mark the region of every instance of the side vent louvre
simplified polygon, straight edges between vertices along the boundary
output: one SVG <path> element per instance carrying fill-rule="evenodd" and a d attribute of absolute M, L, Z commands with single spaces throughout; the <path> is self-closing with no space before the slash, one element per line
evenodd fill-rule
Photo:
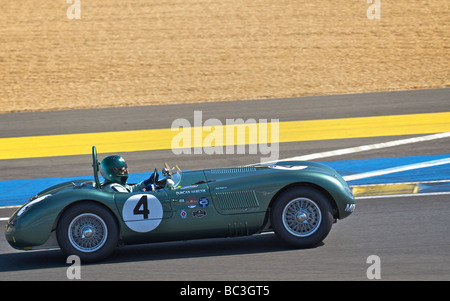
<path fill-rule="evenodd" d="M 216 169 L 212 169 L 209 171 L 213 174 L 223 174 L 232 173 L 247 172 L 251 172 L 256 171 L 256 168 L 254 167 L 237 167 L 235 168 L 226 168 Z"/>
<path fill-rule="evenodd" d="M 259 203 L 257 199 L 254 191 L 240 191 L 238 192 L 224 192 L 216 193 L 216 197 L 218 202 L 218 204 L 221 210 L 244 210 L 254 208 L 259 208 Z"/>

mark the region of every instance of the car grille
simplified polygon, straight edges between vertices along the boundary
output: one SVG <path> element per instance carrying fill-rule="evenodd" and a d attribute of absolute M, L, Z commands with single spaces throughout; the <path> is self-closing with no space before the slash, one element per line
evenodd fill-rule
<path fill-rule="evenodd" d="M 247 172 L 251 172 L 256 171 L 256 168 L 254 167 L 238 167 L 234 168 L 224 168 L 212 169 L 210 170 L 211 174 L 223 174 L 232 173 Z"/>
<path fill-rule="evenodd" d="M 253 208 L 259 208 L 259 203 L 257 199 L 254 190 L 251 191 L 226 192 L 216 193 L 216 197 L 219 206 L 221 210 L 245 210 Z"/>

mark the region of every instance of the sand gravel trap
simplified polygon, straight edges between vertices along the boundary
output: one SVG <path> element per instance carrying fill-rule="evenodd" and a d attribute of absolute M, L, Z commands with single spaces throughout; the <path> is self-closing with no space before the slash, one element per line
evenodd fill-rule
<path fill-rule="evenodd" d="M 381 0 L 381 19 L 368 20 L 366 13 L 369 5 L 366 0 L 316 0 L 312 1 L 260 0 L 156 0 L 115 0 L 101 1 L 81 0 L 81 19 L 68 20 L 66 0 L 1 0 L 0 8 L 0 112 L 48 110 L 220 101 L 411 89 L 450 87 L 450 1 Z"/>

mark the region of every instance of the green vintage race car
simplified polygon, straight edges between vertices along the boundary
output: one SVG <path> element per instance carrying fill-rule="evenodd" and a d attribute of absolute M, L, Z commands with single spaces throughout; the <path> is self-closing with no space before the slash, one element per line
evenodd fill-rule
<path fill-rule="evenodd" d="M 123 245 L 206 238 L 244 236 L 273 230 L 279 238 L 293 247 L 302 248 L 312 247 L 323 241 L 331 229 L 333 223 L 350 215 L 355 209 L 355 200 L 348 185 L 336 171 L 320 163 L 291 161 L 272 164 L 259 164 L 241 167 L 182 171 L 178 168 L 169 168 L 166 163 L 162 172 L 153 172 L 161 178 L 142 191 L 129 193 L 105 191 L 99 179 L 97 153 L 93 146 L 93 158 L 94 180 L 80 180 L 62 183 L 40 192 L 21 207 L 9 218 L 5 233 L 7 240 L 13 248 L 25 250 L 59 246 L 65 255 L 78 255 L 83 262 L 102 260 L 109 256 L 118 245 Z"/>

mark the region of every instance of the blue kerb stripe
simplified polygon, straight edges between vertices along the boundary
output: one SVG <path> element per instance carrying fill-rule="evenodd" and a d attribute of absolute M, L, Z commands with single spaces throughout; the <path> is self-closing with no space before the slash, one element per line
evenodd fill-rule
<path fill-rule="evenodd" d="M 80 179 L 88 179 L 93 180 L 93 176 L 83 177 L 64 177 L 50 178 L 30 179 L 18 180 L 0 181 L 0 207 L 7 206 L 14 206 L 21 205 L 28 201 L 29 198 L 37 194 L 41 191 L 52 186 L 68 181 L 72 181 Z M 136 183 L 146 179 L 150 176 L 150 173 L 135 173 L 129 177 L 128 183 Z"/>

